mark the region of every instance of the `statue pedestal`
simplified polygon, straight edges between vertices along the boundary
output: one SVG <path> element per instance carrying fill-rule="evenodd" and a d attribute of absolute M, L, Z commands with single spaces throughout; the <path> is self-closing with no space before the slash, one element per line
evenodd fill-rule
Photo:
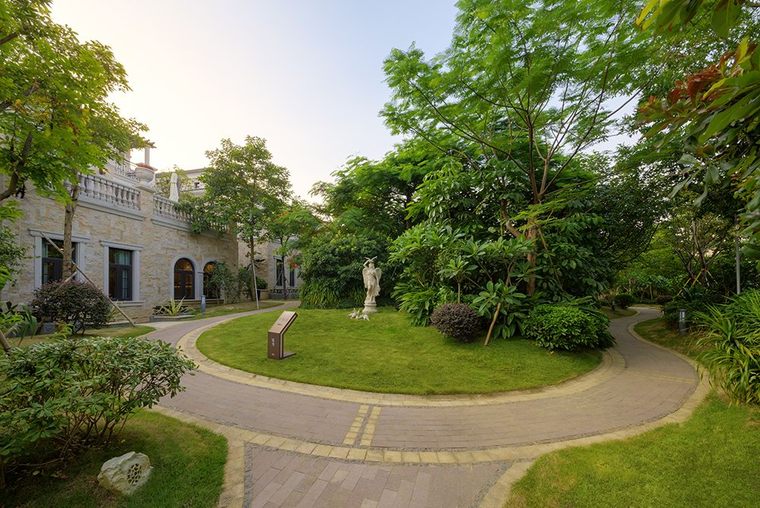
<path fill-rule="evenodd" d="M 365 302 L 364 305 L 363 313 L 366 314 L 376 313 L 377 311 L 377 304 L 374 302 Z"/>

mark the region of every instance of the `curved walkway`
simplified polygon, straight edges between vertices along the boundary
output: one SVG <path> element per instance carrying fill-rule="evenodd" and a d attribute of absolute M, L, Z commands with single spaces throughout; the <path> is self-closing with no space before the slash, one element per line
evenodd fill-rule
<path fill-rule="evenodd" d="M 194 349 L 195 339 L 209 326 L 255 312 L 182 323 L 154 332 L 148 336 L 178 344 L 201 364 L 201 370 L 182 380 L 188 391 L 161 403 L 166 412 L 204 424 L 228 436 L 232 444 L 222 505 L 323 506 L 439 506 L 500 505 L 511 484 L 536 456 L 563 447 L 623 437 L 672 421 L 683 420 L 707 391 L 691 363 L 679 355 L 634 337 L 631 328 L 636 322 L 656 317 L 656 311 L 640 307 L 638 315 L 612 321 L 611 330 L 618 342 L 599 369 L 584 377 L 545 390 L 488 396 L 426 397 L 389 396 L 306 386 L 243 373 L 208 361 Z M 282 307 L 254 312 L 278 311 Z"/>

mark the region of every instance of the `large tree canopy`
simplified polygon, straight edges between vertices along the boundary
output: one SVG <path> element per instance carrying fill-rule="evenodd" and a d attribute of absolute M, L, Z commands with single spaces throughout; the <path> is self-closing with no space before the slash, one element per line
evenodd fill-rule
<path fill-rule="evenodd" d="M 542 246 L 541 221 L 545 201 L 551 200 L 565 173 L 570 170 L 577 155 L 605 138 L 618 113 L 634 97 L 652 69 L 642 57 L 650 40 L 641 36 L 631 22 L 636 9 L 628 2 L 603 0 L 522 2 L 517 0 L 463 0 L 458 3 L 460 10 L 451 48 L 429 60 L 414 46 L 407 51 L 394 50 L 385 65 L 388 82 L 394 93 L 383 114 L 393 131 L 418 135 L 437 145 L 442 132 L 472 147 L 468 150 L 458 150 L 463 167 L 492 168 L 494 177 L 483 184 L 491 187 L 491 204 L 495 204 L 502 229 L 531 244 L 526 257 L 534 269 Z M 530 295 L 537 289 L 535 272 L 527 280 Z"/>
<path fill-rule="evenodd" d="M 31 181 L 39 192 L 67 199 L 66 182 L 75 182 L 78 174 L 104 166 L 109 159 L 119 156 L 139 141 L 137 135 L 144 127 L 131 120 L 123 119 L 108 97 L 111 93 L 128 89 L 125 69 L 116 60 L 108 47 L 96 41 L 82 43 L 70 28 L 56 24 L 51 20 L 47 0 L 5 0 L 0 3 L 0 172 L 8 177 L 4 189 L 0 190 L 0 201 L 12 196 L 24 188 L 26 182 Z"/>

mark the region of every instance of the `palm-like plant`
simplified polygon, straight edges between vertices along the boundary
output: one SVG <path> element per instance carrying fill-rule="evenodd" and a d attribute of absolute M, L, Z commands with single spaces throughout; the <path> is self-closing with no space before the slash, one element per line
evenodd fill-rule
<path fill-rule="evenodd" d="M 697 344 L 700 348 L 704 349 L 699 358 L 710 370 L 714 381 L 721 386 L 733 401 L 750 404 L 760 404 L 760 291 L 751 291 L 736 297 L 732 303 L 722 306 L 712 306 L 697 316 L 705 328 Z"/>

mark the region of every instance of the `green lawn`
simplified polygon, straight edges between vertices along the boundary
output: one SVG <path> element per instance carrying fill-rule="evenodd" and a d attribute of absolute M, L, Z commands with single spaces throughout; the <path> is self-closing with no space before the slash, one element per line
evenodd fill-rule
<path fill-rule="evenodd" d="M 601 355 L 597 352 L 572 354 L 551 353 L 526 340 L 496 340 L 487 348 L 482 343 L 460 344 L 444 337 L 432 327 L 422 328 L 410 326 L 405 315 L 390 309 L 384 309 L 366 321 L 349 320 L 347 310 L 297 310 L 299 316 L 286 335 L 286 349 L 298 353 L 293 357 L 280 361 L 267 359 L 266 332 L 281 313 L 275 312 L 241 318 L 208 330 L 198 339 L 198 347 L 202 353 L 216 361 L 239 369 L 279 378 L 308 383 L 377 392 L 418 394 L 486 393 L 529 388 L 558 383 L 589 371 L 599 364 Z"/>
<path fill-rule="evenodd" d="M 602 307 L 601 310 L 609 319 L 615 319 L 623 317 L 627 317 L 636 314 L 635 310 L 630 308 L 624 309 L 617 308 L 613 311 L 610 307 Z"/>
<path fill-rule="evenodd" d="M 248 301 L 232 304 L 227 304 L 208 306 L 204 315 L 201 315 L 199 309 L 193 309 L 198 313 L 191 319 L 197 319 L 220 316 L 230 314 L 257 310 L 255 302 Z M 259 309 L 265 309 L 281 305 L 285 302 L 273 300 L 265 300 L 259 302 L 260 304 Z"/>
<path fill-rule="evenodd" d="M 512 496 L 506 506 L 553 507 L 632 506 L 671 507 L 757 506 L 760 496 L 760 474 L 757 467 L 760 454 L 760 407 L 729 405 L 714 393 L 699 407 L 688 421 L 682 424 L 672 424 L 626 440 L 555 452 L 540 458 L 514 487 Z M 680 335 L 668 327 L 661 318 L 638 324 L 635 329 L 644 338 L 673 348 L 685 354 L 694 355 L 693 338 Z"/>
<path fill-rule="evenodd" d="M 57 470 L 59 478 L 52 476 L 53 471 L 46 471 L 39 475 L 29 476 L 20 481 L 9 477 L 9 489 L 0 493 L 0 506 L 75 508 L 100 507 L 215 507 L 220 494 L 227 451 L 226 439 L 208 431 L 153 412 L 142 411 L 129 421 L 123 431 L 107 449 L 90 450 L 71 463 Z M 148 455 L 154 468 L 148 483 L 130 497 L 117 496 L 100 487 L 96 478 L 103 461 L 130 451 L 138 451 Z"/>
<path fill-rule="evenodd" d="M 96 337 L 97 336 L 120 337 L 138 337 L 149 333 L 155 330 L 152 326 L 138 325 L 136 326 L 124 326 L 108 327 L 100 329 L 87 329 L 84 336 Z M 8 339 L 12 346 L 28 346 L 36 343 L 45 342 L 50 339 L 50 335 L 38 335 L 33 337 L 25 338 L 21 340 L 13 338 Z M 79 338 L 79 335 L 74 336 Z"/>

